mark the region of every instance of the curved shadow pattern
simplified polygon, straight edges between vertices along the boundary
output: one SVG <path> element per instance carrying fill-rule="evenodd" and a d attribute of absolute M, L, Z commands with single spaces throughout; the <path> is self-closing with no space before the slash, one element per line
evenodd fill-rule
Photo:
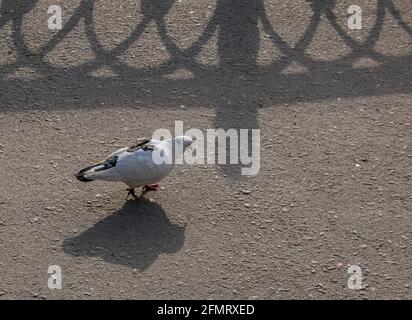
<path fill-rule="evenodd" d="M 185 227 L 181 227 L 170 222 L 161 206 L 148 200 L 142 198 L 138 200 L 128 200 L 120 210 L 98 223 L 78 236 L 71 238 L 65 239 L 63 243 L 63 249 L 66 253 L 77 256 L 98 256 L 110 263 L 122 265 L 140 270 L 144 270 L 151 266 L 160 254 L 165 253 L 171 254 L 180 250 L 184 244 L 185 236 Z"/>
<path fill-rule="evenodd" d="M 337 22 L 334 12 L 337 0 L 307 0 L 313 12 L 308 26 L 296 43 L 292 46 L 288 45 L 273 28 L 265 11 L 264 0 L 216 0 L 216 8 L 204 31 L 192 45 L 185 49 L 181 49 L 168 34 L 165 17 L 176 1 L 172 0 L 140 0 L 140 10 L 143 17 L 129 36 L 116 47 L 111 50 L 105 50 L 99 42 L 94 25 L 93 12 L 97 2 L 93 0 L 82 0 L 79 6 L 65 24 L 63 29 L 58 32 L 47 42 L 36 51 L 31 51 L 26 44 L 22 29 L 23 16 L 32 10 L 39 0 L 20 1 L 2 0 L 1 4 L 0 30 L 8 21 L 13 20 L 13 36 L 16 50 L 19 54 L 19 60 L 11 65 L 0 67 L 1 73 L 9 73 L 21 66 L 28 65 L 45 74 L 52 73 L 65 78 L 69 75 L 79 78 L 86 76 L 88 72 L 107 64 L 116 69 L 122 78 L 132 77 L 158 77 L 183 67 L 190 68 L 199 80 L 212 74 L 219 81 L 218 75 L 238 71 L 252 75 L 263 75 L 269 72 L 280 73 L 286 66 L 295 61 L 314 71 L 340 66 L 359 57 L 366 56 L 391 64 L 393 57 L 378 54 L 373 48 L 382 31 L 384 18 L 388 12 L 394 17 L 400 27 L 412 36 L 412 29 L 402 18 L 392 0 L 377 0 L 377 14 L 374 25 L 363 43 L 358 42 L 345 32 Z M 84 18 L 87 38 L 96 57 L 94 62 L 87 62 L 75 67 L 59 67 L 50 65 L 44 59 L 78 24 Z M 117 59 L 139 39 L 151 21 L 155 22 L 160 37 L 171 58 L 159 66 L 138 68 L 127 65 Z M 329 62 L 316 61 L 304 52 L 312 41 L 322 16 L 328 20 L 330 25 L 346 43 L 352 49 L 352 53 Z M 263 24 L 263 29 L 284 56 L 278 61 L 274 61 L 271 66 L 259 67 L 256 61 L 260 41 L 258 25 L 259 21 Z M 218 34 L 219 66 L 215 67 L 206 66 L 195 61 L 196 57 L 217 30 Z M 174 80 L 169 80 L 171 85 Z"/>

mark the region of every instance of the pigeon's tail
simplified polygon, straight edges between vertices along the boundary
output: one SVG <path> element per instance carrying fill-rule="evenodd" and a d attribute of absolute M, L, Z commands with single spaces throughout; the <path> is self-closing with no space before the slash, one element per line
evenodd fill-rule
<path fill-rule="evenodd" d="M 116 166 L 118 157 L 116 155 L 106 159 L 106 160 L 100 163 L 93 165 L 87 167 L 81 170 L 75 175 L 78 180 L 84 182 L 89 182 L 95 180 L 116 180 L 117 174 L 110 169 L 114 168 Z"/>
<path fill-rule="evenodd" d="M 75 176 L 79 181 L 85 182 L 89 182 L 94 180 L 91 176 L 91 174 L 95 173 L 97 168 L 102 165 L 100 164 L 96 165 L 89 166 L 79 171 Z"/>

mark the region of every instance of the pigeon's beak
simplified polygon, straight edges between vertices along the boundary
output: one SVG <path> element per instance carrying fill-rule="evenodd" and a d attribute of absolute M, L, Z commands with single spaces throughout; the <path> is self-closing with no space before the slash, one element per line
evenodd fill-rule
<path fill-rule="evenodd" d="M 183 141 L 184 147 L 185 149 L 191 146 L 193 141 L 193 139 L 191 137 L 185 136 Z"/>
<path fill-rule="evenodd" d="M 193 151 L 193 143 L 197 140 L 196 136 L 192 136 L 194 137 L 188 137 L 188 147 L 189 151 Z"/>

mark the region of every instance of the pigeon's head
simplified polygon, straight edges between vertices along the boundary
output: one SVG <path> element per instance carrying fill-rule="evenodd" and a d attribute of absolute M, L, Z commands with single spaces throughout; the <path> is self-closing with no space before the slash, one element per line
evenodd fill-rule
<path fill-rule="evenodd" d="M 174 139 L 174 140 L 176 144 L 179 144 L 183 146 L 183 150 L 184 150 L 189 146 L 192 144 L 193 140 L 188 136 L 179 136 Z"/>

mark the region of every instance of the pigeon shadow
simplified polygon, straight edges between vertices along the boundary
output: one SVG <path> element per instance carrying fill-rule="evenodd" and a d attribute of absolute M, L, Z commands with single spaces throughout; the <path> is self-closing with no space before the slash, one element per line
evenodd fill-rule
<path fill-rule="evenodd" d="M 144 198 L 127 201 L 121 209 L 105 219 L 99 222 L 78 236 L 64 240 L 63 245 L 64 252 L 74 256 L 97 256 L 109 263 L 122 265 L 142 271 L 150 267 L 161 253 L 166 253 L 170 254 L 178 251 L 182 248 L 185 238 L 185 228 L 171 223 L 165 213 L 161 206 Z"/>

